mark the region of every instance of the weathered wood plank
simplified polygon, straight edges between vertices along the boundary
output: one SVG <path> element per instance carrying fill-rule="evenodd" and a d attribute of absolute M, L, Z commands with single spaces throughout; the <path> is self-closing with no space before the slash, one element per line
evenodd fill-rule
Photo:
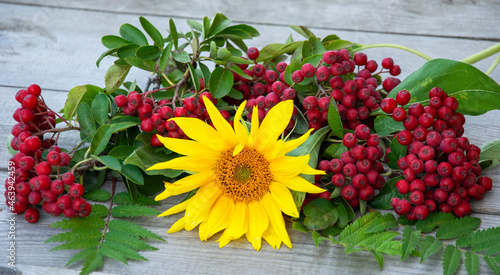
<path fill-rule="evenodd" d="M 122 1 L 118 4 L 114 1 L 57 1 L 24 0 L 13 2 L 42 7 L 61 7 L 73 9 L 92 10 L 115 13 L 123 13 L 183 18 L 201 18 L 221 12 L 233 20 L 253 24 L 280 25 L 285 26 L 290 24 L 334 30 L 356 31 L 369 32 L 470 38 L 475 39 L 486 39 L 500 41 L 500 30 L 497 26 L 500 15 L 500 3 L 496 1 L 434 1 L 430 0 L 414 2 L 397 0 L 388 2 L 378 3 L 366 0 L 360 1 L 318 1 L 284 0 L 272 1 L 260 0 L 250 1 L 240 0 L 226 1 L 222 0 L 212 1 L 199 1 L 195 0 L 183 1 L 151 1 L 147 3 L 130 0 Z M 8 3 L 13 1 L 0 1 Z"/>
<path fill-rule="evenodd" d="M 0 86 L 23 87 L 36 83 L 45 89 L 61 90 L 66 91 L 77 85 L 88 84 L 103 86 L 105 72 L 113 59 L 105 57 L 99 69 L 95 65 L 95 61 L 105 49 L 100 42 L 101 37 L 108 34 L 117 34 L 121 24 L 128 22 L 140 27 L 137 15 L 123 14 L 113 14 L 113 16 L 104 16 L 102 12 L 60 9 L 44 7 L 23 6 L 8 4 L 0 4 L 0 34 L 2 38 L 0 44 Z M 419 50 L 433 57 L 439 57 L 459 60 L 495 44 L 494 42 L 473 40 L 415 36 L 360 32 L 335 31 L 322 29 L 312 29 L 317 35 L 323 37 L 334 32 L 344 39 L 366 44 L 373 43 L 393 43 L 400 44 Z M 403 78 L 424 64 L 425 60 L 412 54 L 400 50 L 383 48 L 365 50 L 369 57 L 379 61 L 386 56 L 392 56 L 397 64 L 401 64 Z M 293 31 L 286 26 L 258 26 L 261 36 L 247 43 L 260 48 L 269 43 L 276 42 L 284 42 Z M 129 75 L 129 79 L 137 79 L 139 84 L 143 86 L 148 73 L 134 70 Z M 148 16 L 149 20 L 156 26 L 168 26 L 168 17 Z M 486 71 L 495 58 L 491 57 L 476 64 L 479 69 Z M 175 21 L 179 29 L 185 31 L 189 29 L 184 19 L 180 19 Z M 500 70 L 496 69 L 491 75 L 495 80 L 500 81 Z M 295 39 L 304 39 L 298 35 L 294 34 Z M 159 29 L 166 34 L 164 29 Z"/>

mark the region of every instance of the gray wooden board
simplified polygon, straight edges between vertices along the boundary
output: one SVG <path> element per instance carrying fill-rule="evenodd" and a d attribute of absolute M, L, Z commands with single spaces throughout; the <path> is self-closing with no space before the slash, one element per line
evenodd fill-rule
<path fill-rule="evenodd" d="M 457 1 L 421 2 L 393 1 L 377 5 L 369 1 L 254 1 L 250 4 L 246 1 L 111 1 L 37 1 L 23 0 L 19 1 L 0 1 L 0 23 L 0 94 L 4 100 L 0 109 L 0 141 L 4 142 L 15 122 L 11 117 L 18 104 L 13 97 L 16 91 L 33 83 L 41 84 L 47 104 L 57 111 L 65 104 L 66 92 L 74 86 L 88 83 L 103 86 L 104 73 L 113 60 L 105 58 L 98 69 L 94 63 L 104 49 L 99 39 L 105 34 L 117 34 L 120 24 L 130 23 L 139 27 L 138 16 L 144 15 L 165 34 L 169 17 L 173 17 L 179 29 L 187 31 L 186 18 L 199 19 L 221 11 L 236 22 L 246 22 L 257 28 L 262 35 L 247 44 L 258 47 L 273 42 L 284 42 L 292 32 L 295 39 L 304 39 L 286 26 L 290 24 L 309 26 L 320 37 L 334 33 L 344 39 L 366 44 L 375 43 L 395 43 L 414 48 L 431 56 L 458 60 L 491 46 L 500 40 L 500 30 L 497 26 L 500 10 L 498 1 Z M 344 248 L 323 243 L 316 248 L 309 235 L 289 229 L 294 249 L 273 250 L 265 243 L 261 251 L 255 252 L 247 241 L 242 239 L 233 242 L 223 249 L 219 249 L 214 237 L 207 242 L 200 242 L 196 229 L 190 232 L 183 231 L 173 234 L 164 233 L 180 215 L 158 219 L 153 217 L 133 219 L 163 237 L 167 242 L 151 242 L 161 250 L 142 253 L 150 262 L 132 261 L 127 266 L 115 261 L 105 261 L 104 270 L 95 274 L 225 273 L 249 273 L 310 274 L 315 273 L 370 274 L 379 272 L 375 259 L 368 252 L 344 255 Z M 17 267 L 22 274 L 77 274 L 81 264 L 74 264 L 65 269 L 64 265 L 74 253 L 70 251 L 47 252 L 56 244 L 42 244 L 46 239 L 60 231 L 46 226 L 60 219 L 44 215 L 37 225 L 26 224 L 22 216 L 16 217 Z M 497 198 L 500 194 L 500 167 L 484 172 L 494 180 L 494 189 L 482 201 L 472 202 L 473 215 L 482 219 L 481 228 L 500 226 L 500 203 Z M 487 141 L 500 138 L 500 111 L 493 111 L 481 116 L 467 118 L 465 135 L 475 144 L 480 145 Z M 414 258 L 401 262 L 396 258 L 385 256 L 384 274 L 412 273 L 417 274 L 441 273 L 441 261 L 439 255 L 429 259 L 422 265 Z M 426 61 L 404 51 L 392 49 L 371 49 L 365 51 L 369 57 L 378 61 L 389 55 L 403 68 L 402 78 L 418 68 Z M 7 238 L 8 227 L 5 199 L 0 197 L 0 234 Z M 0 146 L 0 179 L 7 179 L 7 161 L 10 155 L 4 146 Z M 144 85 L 147 74 L 137 70 L 130 73 L 128 80 L 137 79 L 140 86 Z M 69 134 L 61 139 L 61 145 L 66 148 L 76 143 L 77 136 Z M 164 211 L 181 200 L 180 196 L 162 202 L 158 209 Z M 484 72 L 493 61 L 494 56 L 475 65 Z M 485 263 L 481 262 L 481 273 L 492 273 Z M 0 242 L 0 251 L 7 251 L 7 240 Z M 500 69 L 490 75 L 500 82 Z M 465 273 L 461 262 L 461 274 Z"/>

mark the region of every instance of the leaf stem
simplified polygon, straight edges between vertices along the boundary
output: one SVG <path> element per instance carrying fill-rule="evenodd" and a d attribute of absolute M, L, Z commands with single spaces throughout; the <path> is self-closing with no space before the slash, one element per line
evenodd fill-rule
<path fill-rule="evenodd" d="M 395 48 L 407 51 L 423 58 L 427 60 L 428 61 L 432 59 L 431 57 L 423 53 L 411 48 L 404 46 L 396 44 L 382 43 L 378 44 L 372 44 L 364 45 L 357 49 L 357 51 L 359 51 L 371 48 L 386 47 Z"/>
<path fill-rule="evenodd" d="M 497 44 L 482 51 L 472 55 L 460 61 L 469 64 L 473 64 L 484 59 L 497 53 L 500 52 L 500 43 Z"/>
<path fill-rule="evenodd" d="M 101 238 L 99 242 L 98 248 L 100 248 L 105 238 L 106 231 L 108 230 L 108 225 L 110 220 L 111 214 L 111 210 L 113 206 L 113 199 L 115 192 L 116 180 L 114 176 L 113 175 L 111 179 L 112 181 L 112 186 L 110 203 L 109 205 L 108 212 L 105 225 Z"/>
<path fill-rule="evenodd" d="M 71 170 L 72 172 L 73 174 L 74 172 L 78 167 L 79 166 L 83 164 L 92 160 L 91 158 L 86 158 L 81 161 L 77 163 L 73 166 Z"/>
<path fill-rule="evenodd" d="M 490 67 L 485 73 L 485 74 L 489 75 L 497 66 L 500 62 L 500 55 L 498 55 L 496 59 Z"/>

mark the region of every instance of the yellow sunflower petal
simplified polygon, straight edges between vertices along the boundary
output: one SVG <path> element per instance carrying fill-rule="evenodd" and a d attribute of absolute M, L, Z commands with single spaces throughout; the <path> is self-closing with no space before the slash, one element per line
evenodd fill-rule
<path fill-rule="evenodd" d="M 325 171 L 321 170 L 314 169 L 312 168 L 308 165 L 307 164 L 301 172 L 300 172 L 301 174 L 312 175 L 321 175 L 326 174 Z"/>
<path fill-rule="evenodd" d="M 163 192 L 159 194 L 155 197 L 155 201 L 163 200 L 168 198 L 168 197 L 172 196 L 168 190 L 164 190 Z M 165 182 L 165 184 L 170 184 L 167 182 Z"/>
<path fill-rule="evenodd" d="M 239 238 L 248 231 L 248 208 L 247 204 L 240 202 L 234 204 L 235 206 L 233 216 L 231 221 L 229 225 L 221 236 L 217 242 L 219 242 L 219 247 L 222 247 L 226 245 L 231 241 Z"/>
<path fill-rule="evenodd" d="M 267 149 L 262 152 L 268 161 L 270 161 L 270 162 L 276 159 L 283 157 L 285 154 L 284 145 L 286 144 L 282 141 L 284 140 L 278 140 L 274 145 Z"/>
<path fill-rule="evenodd" d="M 185 223 L 185 218 L 183 217 L 181 218 L 173 224 L 167 232 L 168 233 L 174 233 L 179 231 L 183 229 L 184 229 Z"/>
<path fill-rule="evenodd" d="M 292 217 L 299 217 L 299 212 L 298 214 L 297 208 L 292 195 L 288 188 L 279 183 L 273 182 L 270 186 L 270 190 L 273 198 L 277 205 L 278 205 L 282 212 Z"/>
<path fill-rule="evenodd" d="M 282 184 L 292 190 L 299 191 L 299 192 L 316 193 L 321 193 L 327 190 L 325 190 L 314 185 L 309 182 L 300 176 L 288 177 L 278 177 L 278 175 L 275 179 L 277 182 Z"/>
<path fill-rule="evenodd" d="M 204 158 L 215 158 L 218 156 L 218 152 L 212 150 L 202 143 L 197 141 L 175 138 L 164 137 L 157 135 L 159 140 L 166 148 L 170 150 L 178 153 L 182 155 L 192 156 L 196 156 L 203 155 Z"/>
<path fill-rule="evenodd" d="M 202 143 L 208 147 L 214 150 L 219 151 L 229 148 L 225 141 L 219 133 L 212 127 L 208 124 L 201 120 L 196 118 L 182 117 L 172 118 L 187 136 L 192 139 Z"/>
<path fill-rule="evenodd" d="M 254 148 L 256 143 L 258 139 L 259 120 L 258 115 L 258 109 L 255 105 L 253 108 L 251 120 L 251 127 L 248 140 L 248 143 L 250 147 Z"/>
<path fill-rule="evenodd" d="M 285 143 L 285 154 L 293 150 L 306 141 L 313 129 L 308 129 L 310 130 L 303 135 L 296 139 L 290 140 L 286 142 Z"/>
<path fill-rule="evenodd" d="M 230 124 L 223 118 L 219 111 L 207 97 L 203 97 L 206 108 L 212 122 L 215 127 L 220 135 L 227 141 L 232 145 L 237 144 L 236 136 L 234 131 Z"/>
<path fill-rule="evenodd" d="M 268 193 L 263 196 L 260 202 L 265 209 L 268 215 L 270 221 L 275 231 L 276 235 L 280 238 L 282 242 L 290 248 L 292 248 L 292 245 L 290 239 L 286 230 L 285 223 L 283 218 L 282 213 L 278 206 L 274 200 L 271 194 Z"/>
<path fill-rule="evenodd" d="M 234 208 L 234 204 L 232 200 L 227 197 L 222 195 L 217 200 L 212 207 L 208 219 L 200 225 L 199 231 L 200 239 L 201 241 L 205 241 L 212 236 L 229 225 L 230 219 L 233 215 Z"/>
<path fill-rule="evenodd" d="M 183 170 L 195 172 L 200 172 L 211 168 L 216 160 L 211 160 L 207 159 L 188 156 L 182 156 L 168 161 L 155 164 L 147 169 L 148 171 L 151 170 L 174 169 L 172 170 Z"/>
<path fill-rule="evenodd" d="M 234 119 L 234 128 L 236 136 L 237 139 L 239 144 L 246 144 L 248 139 L 248 131 L 246 127 L 242 124 L 241 120 L 241 116 L 245 108 L 246 102 L 245 100 L 243 103 L 241 103 L 235 114 Z"/>
<path fill-rule="evenodd" d="M 191 175 L 185 177 L 179 180 L 172 184 L 166 184 L 165 187 L 171 195 L 177 195 L 188 192 L 208 183 L 213 181 L 215 176 L 213 170 L 204 170 L 204 171 Z"/>
<path fill-rule="evenodd" d="M 157 216 L 160 217 L 166 216 L 178 213 L 185 210 L 186 209 L 188 204 L 190 203 L 192 198 L 189 199 L 184 201 L 170 208 L 166 211 L 159 215 Z"/>
<path fill-rule="evenodd" d="M 289 156 L 285 156 L 278 159 L 273 160 L 270 164 L 270 168 L 274 176 L 290 177 L 295 176 L 301 173 L 308 164 L 310 158 L 309 154 L 304 156 L 296 157 Z"/>
<path fill-rule="evenodd" d="M 262 235 L 267 229 L 269 225 L 269 219 L 265 210 L 259 203 L 255 201 L 248 204 L 249 214 L 249 223 L 248 230 L 246 233 L 247 240 L 250 242 L 256 251 L 260 250 L 261 244 Z"/>
<path fill-rule="evenodd" d="M 273 249 L 277 248 L 279 249 L 281 245 L 282 241 L 281 240 L 275 232 L 275 231 L 271 223 L 270 222 L 267 229 L 262 235 L 262 236 Z"/>
<path fill-rule="evenodd" d="M 233 156 L 235 156 L 239 153 L 244 149 L 244 144 L 239 144 L 236 146 L 235 147 L 233 152 Z"/>
<path fill-rule="evenodd" d="M 216 199 L 220 196 L 221 192 L 220 188 L 213 183 L 209 183 L 209 184 L 202 186 L 193 197 L 193 201 L 187 206 L 185 214 L 186 222 L 185 228 L 189 231 L 193 229 L 200 223 L 207 220 L 211 208 Z"/>
<path fill-rule="evenodd" d="M 258 137 L 259 141 L 257 147 L 261 151 L 268 148 L 276 142 L 278 138 L 285 129 L 289 123 L 292 114 L 293 108 L 293 101 L 287 100 L 279 103 L 275 106 L 269 110 L 258 130 Z"/>

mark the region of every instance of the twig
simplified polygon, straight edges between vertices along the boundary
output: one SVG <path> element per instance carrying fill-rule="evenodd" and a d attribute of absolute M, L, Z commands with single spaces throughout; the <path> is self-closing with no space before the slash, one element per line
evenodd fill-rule
<path fill-rule="evenodd" d="M 116 181 L 114 176 L 112 176 L 112 184 L 111 197 L 106 220 L 105 226 L 102 233 L 101 239 L 100 239 L 98 248 L 100 248 L 105 238 L 105 235 L 108 229 L 108 225 L 110 220 L 111 214 L 111 210 L 113 206 L 113 198 L 115 193 L 115 189 Z"/>

